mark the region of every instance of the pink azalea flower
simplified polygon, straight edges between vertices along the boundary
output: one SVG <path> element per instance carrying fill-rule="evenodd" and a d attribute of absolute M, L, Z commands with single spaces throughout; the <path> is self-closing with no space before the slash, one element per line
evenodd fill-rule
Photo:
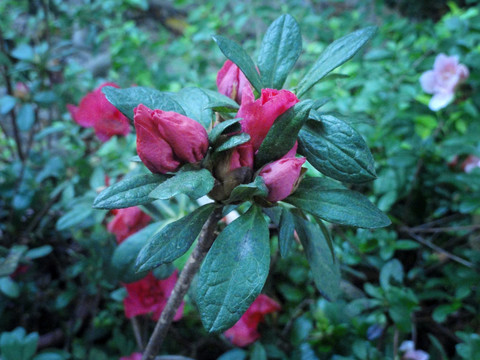
<path fill-rule="evenodd" d="M 469 76 L 468 68 L 464 65 L 459 63 L 458 56 L 447 56 L 442 53 L 436 57 L 433 70 L 426 71 L 421 75 L 420 80 L 421 85 L 424 91 L 429 94 L 433 94 L 429 104 L 429 108 L 434 111 L 436 111 L 447 106 L 454 99 L 454 92 L 457 86 Z"/>
<path fill-rule="evenodd" d="M 130 131 L 130 127 L 128 119 L 116 108 L 107 100 L 101 89 L 106 86 L 119 87 L 114 83 L 104 83 L 96 89 L 85 96 L 80 102 L 78 107 L 68 103 L 67 107 L 74 121 L 83 127 L 93 127 L 98 138 L 102 141 L 106 141 L 115 135 L 119 135 L 126 136 Z"/>
<path fill-rule="evenodd" d="M 145 314 L 152 314 L 152 319 L 156 321 L 159 319 L 162 312 L 174 287 L 178 277 L 178 271 L 175 271 L 169 278 L 162 280 L 156 279 L 151 271 L 146 277 L 138 281 L 124 285 L 127 291 L 128 295 L 124 300 L 124 308 L 126 317 L 130 319 L 135 316 Z M 184 303 L 182 303 L 175 316 L 174 321 L 181 319 L 183 312 Z"/>
<path fill-rule="evenodd" d="M 246 346 L 254 342 L 261 337 L 258 331 L 258 324 L 263 321 L 266 314 L 272 313 L 280 310 L 281 306 L 277 302 L 265 295 L 261 294 L 255 300 L 235 325 L 231 328 L 227 330 L 224 334 L 234 345 L 241 347 Z"/>
<path fill-rule="evenodd" d="M 403 357 L 402 355 L 402 360 L 429 360 L 429 354 L 422 350 L 415 350 L 415 345 L 413 341 L 403 341 L 399 348 L 400 351 L 404 352 Z"/>
<path fill-rule="evenodd" d="M 137 151 L 139 156 L 142 161 L 152 173 L 166 173 L 172 171 L 176 171 L 183 163 L 195 163 L 203 159 L 208 149 L 208 135 L 202 125 L 194 120 L 178 113 L 159 110 L 152 110 L 141 104 L 134 109 L 134 121 L 137 134 Z"/>
<path fill-rule="evenodd" d="M 142 354 L 140 353 L 133 353 L 129 356 L 122 357 L 118 360 L 141 360 L 142 358 Z"/>
<path fill-rule="evenodd" d="M 115 215 L 113 219 L 109 222 L 107 226 L 107 230 L 111 233 L 115 234 L 116 238 L 118 244 L 120 244 L 127 238 L 131 235 L 137 232 L 146 226 L 147 226 L 151 219 L 151 217 L 145 213 L 138 207 L 131 207 L 129 208 L 119 209 L 115 211 Z"/>
<path fill-rule="evenodd" d="M 479 168 L 480 166 L 480 158 L 477 157 L 473 155 L 469 155 L 463 162 L 461 165 L 462 170 L 466 173 L 468 173 L 472 172 L 475 168 Z"/>
<path fill-rule="evenodd" d="M 229 97 L 235 101 L 240 104 L 242 100 L 242 96 L 244 91 L 254 94 L 252 92 L 252 88 L 248 80 L 238 66 L 231 61 L 227 60 L 217 74 L 217 78 L 216 82 L 217 84 L 218 92 Z"/>

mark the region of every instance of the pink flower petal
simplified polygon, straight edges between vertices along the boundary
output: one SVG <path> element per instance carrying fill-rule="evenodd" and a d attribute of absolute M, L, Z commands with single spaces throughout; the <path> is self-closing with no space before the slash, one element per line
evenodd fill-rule
<path fill-rule="evenodd" d="M 429 103 L 429 108 L 433 111 L 437 111 L 445 107 L 453 100 L 454 96 L 453 92 L 439 92 L 441 93 L 436 93 L 431 99 Z"/>
<path fill-rule="evenodd" d="M 433 94 L 435 92 L 436 82 L 435 74 L 433 70 L 430 70 L 423 73 L 420 78 L 420 81 L 423 91 L 429 94 Z"/>

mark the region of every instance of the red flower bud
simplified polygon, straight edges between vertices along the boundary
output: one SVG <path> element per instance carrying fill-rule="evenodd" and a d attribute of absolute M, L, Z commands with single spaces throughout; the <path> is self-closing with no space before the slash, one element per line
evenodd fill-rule
<path fill-rule="evenodd" d="M 248 133 L 251 138 L 250 142 L 252 143 L 254 151 L 257 151 L 267 134 L 276 119 L 295 104 L 299 102 L 298 98 L 291 92 L 287 90 L 262 89 L 261 97 L 255 101 L 253 93 L 243 92 L 242 102 L 236 117 L 244 119 L 240 122 L 242 127 L 242 131 Z"/>
<path fill-rule="evenodd" d="M 115 234 L 118 244 L 122 243 L 123 241 L 131 235 L 137 232 L 146 226 L 147 226 L 151 219 L 151 217 L 142 211 L 137 207 L 129 207 L 131 208 L 120 209 L 116 210 L 114 218 L 108 223 L 107 228 L 109 232 Z"/>
<path fill-rule="evenodd" d="M 282 200 L 290 195 L 293 191 L 301 173 L 301 168 L 306 160 L 305 158 L 287 158 L 285 157 L 281 159 L 268 164 L 262 168 L 259 174 L 263 179 L 269 191 L 267 199 L 272 202 L 276 202 Z"/>
<path fill-rule="evenodd" d="M 178 113 L 159 110 L 152 110 L 141 104 L 134 109 L 134 122 L 137 133 L 137 151 L 139 156 L 142 161 L 152 173 L 165 173 L 177 170 L 180 165 L 186 163 L 195 163 L 203 159 L 208 149 L 208 136 L 206 131 L 201 124 L 192 119 Z"/>
<path fill-rule="evenodd" d="M 242 167 L 248 167 L 253 170 L 254 162 L 254 155 L 253 148 L 250 142 L 246 143 L 242 144 L 233 149 L 230 159 L 230 171 Z"/>
<path fill-rule="evenodd" d="M 164 280 L 157 280 L 151 271 L 145 278 L 138 281 L 124 285 L 127 291 L 128 295 L 124 300 L 124 304 L 125 316 L 130 319 L 135 316 L 152 313 L 152 319 L 156 321 L 158 320 L 165 306 L 178 278 L 178 271 L 175 271 L 170 277 Z M 183 302 L 175 315 L 174 320 L 175 321 L 179 320 L 182 316 L 183 312 Z"/>
<path fill-rule="evenodd" d="M 238 66 L 228 59 L 220 70 L 217 75 L 217 80 L 216 80 L 218 91 L 222 94 L 226 95 L 240 104 L 242 99 L 242 95 L 244 91 L 248 91 L 248 92 L 253 94 L 251 86 L 248 80 Z"/>
<path fill-rule="evenodd" d="M 85 96 L 80 102 L 79 107 L 69 104 L 68 103 L 67 107 L 74 121 L 83 127 L 93 127 L 98 138 L 102 141 L 106 141 L 115 135 L 121 135 L 126 136 L 130 131 L 130 127 L 128 119 L 116 108 L 107 100 L 101 89 L 106 86 L 119 87 L 114 83 L 104 83 L 96 89 Z"/>
<path fill-rule="evenodd" d="M 272 313 L 280 310 L 281 306 L 275 301 L 264 294 L 260 294 L 251 305 L 244 314 L 234 326 L 226 331 L 224 334 L 234 345 L 242 347 L 251 344 L 261 337 L 257 329 L 259 324 L 259 323 L 263 321 L 266 314 Z"/>

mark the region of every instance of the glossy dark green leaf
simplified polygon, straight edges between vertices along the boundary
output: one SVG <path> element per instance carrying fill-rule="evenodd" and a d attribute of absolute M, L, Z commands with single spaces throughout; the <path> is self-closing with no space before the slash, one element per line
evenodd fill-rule
<path fill-rule="evenodd" d="M 193 199 L 197 199 L 207 194 L 213 188 L 215 180 L 211 174 L 207 169 L 199 169 L 201 170 L 183 171 L 177 172 L 174 176 L 161 183 L 160 185 L 150 192 L 149 197 L 156 199 L 168 199 L 178 194 L 183 193 Z"/>
<path fill-rule="evenodd" d="M 304 100 L 288 110 L 275 120 L 266 137 L 263 141 L 255 157 L 255 166 L 258 168 L 272 161 L 280 159 L 284 155 L 292 148 L 297 140 L 298 134 L 300 130 L 308 118 L 309 113 L 314 103 L 312 100 Z"/>
<path fill-rule="evenodd" d="M 197 237 L 205 223 L 215 207 L 215 204 L 207 204 L 197 209 L 179 220 L 168 224 L 153 236 L 149 240 L 138 255 L 136 262 L 136 271 L 147 271 L 163 264 L 169 263 L 181 256 L 188 250 Z"/>
<path fill-rule="evenodd" d="M 376 33 L 377 29 L 375 26 L 371 26 L 356 31 L 337 40 L 332 43 L 322 52 L 317 60 L 312 67 L 300 82 L 297 88 L 297 96 L 302 97 L 311 87 L 333 70 L 344 63 L 355 55 L 368 41 Z"/>
<path fill-rule="evenodd" d="M 234 188 L 228 200 L 228 202 L 246 201 L 256 196 L 264 197 L 268 196 L 268 190 L 266 186 L 262 177 L 257 176 L 254 181 L 248 184 L 241 184 Z"/>
<path fill-rule="evenodd" d="M 177 101 L 175 101 L 173 95 L 149 88 L 143 87 L 134 87 L 122 89 L 107 86 L 102 88 L 102 91 L 105 95 L 108 101 L 111 103 L 126 116 L 133 121 L 134 113 L 134 108 L 141 104 L 146 106 L 151 109 L 159 109 L 165 111 L 173 111 L 185 115 L 185 111 Z"/>
<path fill-rule="evenodd" d="M 120 282 L 129 283 L 139 280 L 147 275 L 147 271 L 137 272 L 135 270 L 135 264 L 137 257 L 141 250 L 152 236 L 162 225 L 158 223 L 154 223 L 144 228 L 125 239 L 114 251 L 111 261 L 111 267 L 112 271 L 119 280 Z"/>
<path fill-rule="evenodd" d="M 331 115 L 320 115 L 312 110 L 309 116 L 318 116 L 318 120 L 309 120 L 299 132 L 299 153 L 305 156 L 310 163 L 318 170 L 329 177 L 342 181 L 352 183 L 360 183 L 372 180 L 376 178 L 374 159 L 367 145 L 362 137 L 351 126 Z"/>
<path fill-rule="evenodd" d="M 56 223 L 56 228 L 59 232 L 78 225 L 92 216 L 93 210 L 90 204 L 84 203 L 77 203 L 72 209 L 60 217 Z"/>
<path fill-rule="evenodd" d="M 333 259 L 335 260 L 335 256 L 334 251 L 333 242 L 329 232 L 326 226 L 323 222 L 318 216 L 314 216 L 315 221 L 316 221 L 320 228 L 326 241 L 331 253 Z"/>
<path fill-rule="evenodd" d="M 258 66 L 261 74 L 264 87 L 277 89 L 281 89 L 285 81 L 288 74 L 295 64 L 302 50 L 302 39 L 299 25 L 293 17 L 288 14 L 284 14 L 274 21 L 269 27 L 263 39 L 258 58 Z"/>
<path fill-rule="evenodd" d="M 248 142 L 250 139 L 250 135 L 246 133 L 240 133 L 242 134 L 235 135 L 230 137 L 223 143 L 215 149 L 215 152 L 219 152 L 227 150 Z"/>
<path fill-rule="evenodd" d="M 240 131 L 240 125 L 237 123 L 242 119 L 239 118 L 235 119 L 226 120 L 220 123 L 213 128 L 208 135 L 210 144 L 212 144 L 216 142 L 220 136 L 221 135 L 225 132 L 231 129 L 233 130 L 236 126 L 236 130 Z"/>
<path fill-rule="evenodd" d="M 124 179 L 102 191 L 94 200 L 93 207 L 99 209 L 117 209 L 146 204 L 155 200 L 148 196 L 159 184 L 168 179 L 168 177 L 164 175 L 154 174 L 148 174 L 144 175 L 137 175 Z"/>
<path fill-rule="evenodd" d="M 23 131 L 27 131 L 30 130 L 33 125 L 35 121 L 35 114 L 34 109 L 32 104 L 27 103 L 27 104 L 22 105 L 19 110 L 17 116 L 17 123 L 19 130 Z"/>
<path fill-rule="evenodd" d="M 210 332 L 221 332 L 233 326 L 260 293 L 268 275 L 270 260 L 269 233 L 267 224 L 260 209 L 253 205 L 247 212 L 227 226 L 221 233 L 215 241 L 200 269 L 196 294 L 196 300 L 204 327 Z"/>
<path fill-rule="evenodd" d="M 289 203 L 320 218 L 329 222 L 364 228 L 378 228 L 387 226 L 391 223 L 388 217 L 383 213 L 363 195 L 357 192 L 349 190 L 331 180 L 324 178 L 304 178 L 294 193 L 284 200 Z"/>
<path fill-rule="evenodd" d="M 177 101 L 185 111 L 185 115 L 203 125 L 205 129 L 209 129 L 211 127 L 214 116 L 212 109 L 208 107 L 210 99 L 203 89 L 190 87 L 192 88 L 185 88 L 180 91 L 176 94 L 174 96 L 175 101 Z"/>
<path fill-rule="evenodd" d="M 260 93 L 262 88 L 263 88 L 261 80 L 254 63 L 250 57 L 240 45 L 234 41 L 231 40 L 220 35 L 216 35 L 212 37 L 224 55 L 230 60 L 237 65 L 244 74 L 254 88 Z"/>
<path fill-rule="evenodd" d="M 288 209 L 283 208 L 282 210 L 280 222 L 279 227 L 278 237 L 280 254 L 282 258 L 286 258 L 288 255 L 294 243 L 294 233 L 295 227 L 293 219 L 293 215 L 291 213 Z"/>
<path fill-rule="evenodd" d="M 338 262 L 332 257 L 322 231 L 319 228 L 317 224 L 308 221 L 294 214 L 295 227 L 303 247 L 312 272 L 314 281 L 321 294 L 328 300 L 334 300 L 340 291 L 340 272 Z"/>
<path fill-rule="evenodd" d="M 239 104 L 238 104 L 232 99 L 218 92 L 207 89 L 201 88 L 202 91 L 209 97 L 209 102 L 206 108 L 210 108 L 214 110 L 218 110 L 220 109 L 237 112 L 239 108 Z"/>

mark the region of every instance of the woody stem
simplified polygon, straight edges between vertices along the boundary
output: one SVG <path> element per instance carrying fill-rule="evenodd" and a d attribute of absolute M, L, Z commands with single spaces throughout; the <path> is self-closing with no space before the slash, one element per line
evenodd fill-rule
<path fill-rule="evenodd" d="M 187 292 L 195 275 L 198 271 L 202 262 L 213 243 L 216 237 L 215 231 L 218 222 L 221 218 L 222 214 L 222 207 L 218 207 L 212 213 L 203 227 L 196 246 L 187 261 L 181 273 L 162 313 L 148 342 L 147 346 L 143 355 L 142 360 L 153 360 L 158 353 L 161 346 L 164 340 L 171 323 Z"/>

